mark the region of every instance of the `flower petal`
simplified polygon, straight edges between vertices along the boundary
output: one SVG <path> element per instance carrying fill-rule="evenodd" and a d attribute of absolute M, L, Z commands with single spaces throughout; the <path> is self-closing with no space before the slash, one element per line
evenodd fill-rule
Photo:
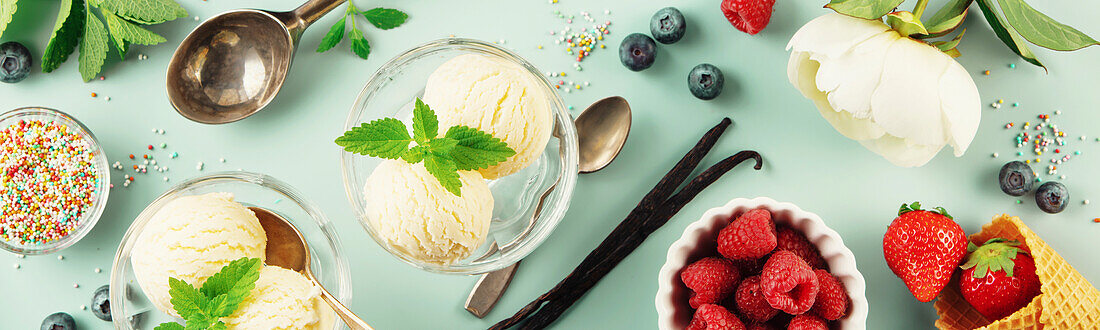
<path fill-rule="evenodd" d="M 981 114 L 981 103 L 978 91 L 969 73 L 957 62 L 953 61 L 940 79 L 940 91 L 941 103 L 944 119 L 944 124 L 949 133 L 948 143 L 953 147 L 955 157 L 961 156 L 965 152 L 975 136 L 979 125 Z"/>
<path fill-rule="evenodd" d="M 901 39 L 900 35 L 891 30 L 879 34 L 857 45 L 842 56 L 831 59 L 822 59 L 820 68 L 816 77 L 817 88 L 828 93 L 828 101 L 834 109 L 850 112 L 855 118 L 864 119 L 871 117 L 871 104 L 870 97 L 879 85 L 887 52 L 891 44 Z"/>
<path fill-rule="evenodd" d="M 868 20 L 856 18 L 836 13 L 829 13 L 814 19 L 802 26 L 792 37 L 786 49 L 790 50 L 814 53 L 814 57 L 821 56 L 836 58 L 857 44 L 889 29 L 887 25 L 878 20 Z"/>
<path fill-rule="evenodd" d="M 864 147 L 882 156 L 894 165 L 904 167 L 917 167 L 922 166 L 932 159 L 943 147 L 943 143 L 936 146 L 927 145 L 913 144 L 903 139 L 890 135 L 885 135 L 877 139 L 859 141 Z"/>
<path fill-rule="evenodd" d="M 946 138 L 940 99 L 940 78 L 947 68 L 952 59 L 932 46 L 906 38 L 892 44 L 887 53 L 880 84 L 871 97 L 871 105 L 873 120 L 891 135 L 908 140 L 915 144 L 930 145 L 944 145 Z"/>
<path fill-rule="evenodd" d="M 813 101 L 821 114 L 838 132 L 851 139 L 862 140 L 878 138 L 884 134 L 884 130 L 869 119 L 862 120 L 853 118 L 850 113 L 836 110 L 830 106 L 825 93 L 817 89 L 814 83 L 814 78 L 817 74 L 820 63 L 810 59 L 809 53 L 801 52 L 792 52 L 788 65 L 788 77 L 792 84 L 802 92 L 803 96 Z"/>

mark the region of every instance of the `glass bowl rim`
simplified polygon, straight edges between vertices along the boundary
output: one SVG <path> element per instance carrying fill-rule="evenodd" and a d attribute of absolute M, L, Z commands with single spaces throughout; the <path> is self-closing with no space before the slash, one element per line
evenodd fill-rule
<path fill-rule="evenodd" d="M 13 253 L 24 255 L 44 255 L 60 251 L 74 245 L 89 233 L 95 226 L 101 218 L 106 206 L 111 186 L 110 181 L 110 170 L 106 152 L 90 129 L 74 117 L 60 110 L 41 106 L 24 106 L 0 113 L 0 122 L 20 117 L 37 115 L 50 118 L 51 121 L 59 122 L 70 129 L 75 129 L 82 138 L 87 141 L 95 154 L 96 172 L 102 176 L 95 201 L 82 217 L 76 230 L 61 238 L 35 247 L 25 245 L 21 246 L 14 245 L 4 240 L 0 240 L 0 248 Z"/>
<path fill-rule="evenodd" d="M 377 92 L 390 77 L 390 71 L 408 64 L 437 51 L 452 49 L 478 52 L 495 56 L 519 65 L 528 71 L 547 94 L 555 123 L 562 131 L 559 140 L 559 154 L 561 161 L 558 177 L 559 181 L 551 195 L 559 195 L 554 204 L 545 206 L 539 220 L 542 226 L 536 225 L 529 235 L 516 244 L 515 248 L 490 261 L 459 266 L 428 263 L 414 259 L 395 250 L 376 234 L 367 222 L 365 212 L 358 206 L 359 193 L 351 179 L 353 157 L 366 157 L 339 150 L 341 170 L 347 197 L 360 224 L 374 241 L 391 255 L 403 262 L 419 269 L 435 273 L 464 275 L 485 273 L 501 269 L 520 261 L 545 241 L 561 222 L 571 202 L 578 174 L 579 156 L 576 127 L 560 96 L 553 88 L 549 80 L 532 64 L 513 52 L 488 42 L 472 39 L 451 37 L 428 41 L 403 52 L 388 61 L 375 71 L 361 90 L 351 108 L 343 128 L 347 130 L 360 124 L 359 118 L 367 108 L 361 106 Z"/>
<path fill-rule="evenodd" d="M 306 212 L 324 235 L 332 252 L 335 265 L 336 283 L 339 287 L 339 291 L 333 292 L 337 299 L 350 308 L 352 304 L 352 288 L 350 267 L 346 255 L 341 251 L 342 245 L 333 223 L 328 219 L 312 201 L 306 198 L 296 189 L 284 182 L 266 174 L 243 171 L 224 171 L 191 178 L 170 188 L 155 199 L 138 215 L 125 232 L 113 259 L 111 276 L 109 284 L 110 290 L 111 314 L 115 327 L 121 329 L 133 329 L 127 321 L 124 310 L 118 302 L 125 301 L 125 290 L 120 290 L 124 285 L 122 277 L 125 270 L 125 264 L 130 261 L 120 258 L 125 254 L 129 258 L 137 238 L 152 216 L 170 201 L 192 188 L 222 182 L 234 182 L 257 186 L 272 190 L 282 195 Z M 334 323 L 334 329 L 344 329 L 343 323 L 338 320 Z"/>

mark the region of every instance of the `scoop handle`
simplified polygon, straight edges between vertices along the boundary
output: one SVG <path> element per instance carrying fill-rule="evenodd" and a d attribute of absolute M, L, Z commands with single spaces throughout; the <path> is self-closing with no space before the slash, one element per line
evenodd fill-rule
<path fill-rule="evenodd" d="M 314 284 L 320 288 L 321 297 L 349 327 L 352 330 L 373 330 L 373 328 L 332 295 L 329 291 L 314 280 Z"/>
<path fill-rule="evenodd" d="M 307 27 L 332 10 L 348 0 L 310 0 L 290 12 L 285 12 L 277 15 L 291 33 L 296 41 L 301 35 Z"/>

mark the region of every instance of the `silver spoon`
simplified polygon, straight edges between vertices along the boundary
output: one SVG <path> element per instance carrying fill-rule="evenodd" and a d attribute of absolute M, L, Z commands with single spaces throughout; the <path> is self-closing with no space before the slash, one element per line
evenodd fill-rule
<path fill-rule="evenodd" d="M 193 30 L 177 48 L 168 66 L 166 84 L 169 101 L 179 114 L 191 120 L 207 124 L 220 124 L 236 121 L 252 115 L 266 106 L 279 91 L 285 80 L 298 41 L 307 26 L 347 0 L 311 0 L 290 12 L 273 12 L 261 10 L 243 9 L 228 11 L 208 19 Z"/>
<path fill-rule="evenodd" d="M 370 326 L 339 301 L 317 281 L 311 269 L 311 257 L 309 248 L 302 235 L 291 223 L 281 216 L 260 207 L 248 207 L 254 212 L 265 232 L 268 240 L 265 253 L 267 265 L 277 266 L 296 271 L 301 273 L 320 289 L 321 297 L 352 330 L 373 330 Z"/>
<path fill-rule="evenodd" d="M 630 130 L 632 113 L 629 105 L 623 97 L 615 96 L 602 99 L 589 106 L 575 121 L 578 133 L 579 149 L 579 172 L 583 174 L 599 171 L 611 163 L 622 149 Z M 519 262 L 499 270 L 483 274 L 475 284 L 465 303 L 465 309 L 479 318 L 484 317 L 495 305 L 507 288 L 518 267 Z M 540 195 L 539 203 L 525 229 L 512 241 L 498 248 L 497 242 L 492 243 L 485 255 L 477 259 L 483 259 L 499 251 L 507 251 L 531 231 L 542 210 L 542 202 L 556 186 L 557 180 Z M 554 136 L 561 139 L 559 130 L 555 127 Z"/>

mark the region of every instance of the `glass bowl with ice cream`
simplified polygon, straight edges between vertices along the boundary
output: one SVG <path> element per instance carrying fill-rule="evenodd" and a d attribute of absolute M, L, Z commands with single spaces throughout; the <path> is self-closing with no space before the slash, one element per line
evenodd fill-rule
<path fill-rule="evenodd" d="M 340 152 L 346 194 L 364 228 L 378 244 L 405 263 L 430 272 L 453 274 L 476 274 L 501 269 L 522 259 L 543 243 L 562 219 L 571 199 L 577 176 L 578 152 L 576 128 L 561 99 L 547 79 L 531 64 L 510 51 L 489 43 L 467 39 L 449 38 L 429 42 L 409 50 L 385 63 L 367 82 L 354 104 L 344 129 L 350 131 L 383 118 L 394 118 L 415 129 L 413 114 L 417 97 L 438 117 L 438 132 L 450 136 L 448 128 L 464 126 L 479 130 L 507 144 L 515 153 L 495 165 L 457 170 L 457 181 L 461 183 L 460 195 L 449 192 L 431 170 L 431 164 L 402 159 L 381 159 L 347 151 Z M 413 141 L 410 149 L 420 145 Z"/>
<path fill-rule="evenodd" d="M 312 255 L 311 266 L 316 279 L 343 304 L 351 304 L 350 270 L 333 225 L 316 206 L 287 184 L 266 175 L 246 172 L 224 172 L 191 179 L 176 186 L 163 194 L 142 211 L 126 232 L 114 259 L 110 284 L 111 317 L 117 329 L 152 329 L 165 322 L 184 322 L 173 304 L 169 278 L 181 280 L 197 288 L 203 287 L 205 281 L 231 262 L 241 258 L 255 258 L 266 260 L 267 237 L 260 221 L 250 207 L 259 207 L 289 220 L 303 235 Z M 219 319 L 232 329 L 344 329 L 343 325 L 320 296 L 320 290 L 301 273 L 271 265 L 262 265 L 253 288 L 231 315 Z"/>

